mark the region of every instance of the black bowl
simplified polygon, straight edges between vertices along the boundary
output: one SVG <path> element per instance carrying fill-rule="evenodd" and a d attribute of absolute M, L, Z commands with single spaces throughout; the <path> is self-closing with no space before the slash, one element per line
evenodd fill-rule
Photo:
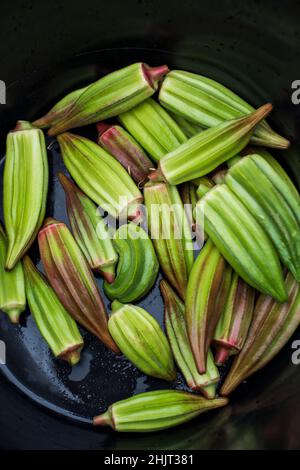
<path fill-rule="evenodd" d="M 270 121 L 274 128 L 294 142 L 289 152 L 272 152 L 281 161 L 296 183 L 300 186 L 299 133 L 299 107 L 291 101 L 292 84 L 299 76 L 300 31 L 298 25 L 300 2 L 258 1 L 189 1 L 185 2 L 121 1 L 96 1 L 75 2 L 54 0 L 50 2 L 2 2 L 0 24 L 2 69 L 0 76 L 7 86 L 7 105 L 0 105 L 0 155 L 5 155 L 5 136 L 18 119 L 34 120 L 67 91 L 94 80 L 108 72 L 136 61 L 143 61 L 153 65 L 167 63 L 170 68 L 179 68 L 208 75 L 227 85 L 256 107 L 270 100 L 276 105 Z M 0 365 L 0 428 L 1 448 L 38 449 L 185 449 L 240 448 L 298 448 L 300 444 L 299 405 L 298 391 L 300 375 L 291 360 L 293 338 L 272 363 L 240 387 L 233 395 L 229 406 L 166 433 L 139 436 L 121 435 L 102 429 L 92 430 L 90 423 L 93 415 L 104 410 L 110 403 L 138 392 L 161 388 L 185 388 L 180 376 L 173 384 L 145 377 L 123 358 L 117 359 L 89 334 L 85 333 L 86 346 L 82 363 L 73 370 L 53 358 L 38 332 L 31 317 L 28 313 L 23 318 L 21 327 L 12 327 L 4 316 L 0 316 L 0 339 L 5 341 L 7 348 L 7 365 Z M 51 177 L 47 214 L 66 221 L 64 197 L 55 175 L 58 170 L 64 169 L 55 141 L 48 140 Z M 141 303 L 161 322 L 163 308 L 157 285 Z M 39 266 L 38 251 L 34 245 L 31 254 Z"/>

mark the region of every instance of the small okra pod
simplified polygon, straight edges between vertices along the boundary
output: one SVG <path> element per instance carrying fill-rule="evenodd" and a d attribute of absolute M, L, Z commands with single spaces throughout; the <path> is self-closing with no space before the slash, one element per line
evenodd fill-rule
<path fill-rule="evenodd" d="M 5 265 L 8 243 L 4 230 L 0 223 L 0 309 L 7 314 L 12 323 L 19 323 L 20 314 L 25 310 L 26 306 L 25 283 L 22 263 L 19 261 L 11 271 L 5 270 Z"/>
<path fill-rule="evenodd" d="M 219 373 L 214 361 L 211 351 L 209 351 L 207 356 L 206 373 L 199 374 L 190 343 L 187 331 L 185 315 L 185 308 L 184 304 L 167 282 L 163 280 L 160 283 L 160 288 L 164 301 L 164 314 L 166 331 L 175 360 L 185 379 L 188 385 L 192 390 L 201 392 L 207 398 L 211 399 L 215 397 L 217 384 L 219 380 Z"/>
<path fill-rule="evenodd" d="M 217 365 L 223 365 L 230 355 L 238 354 L 242 349 L 245 342 L 252 319 L 254 307 L 255 293 L 254 289 L 246 283 L 234 271 L 229 292 L 224 309 L 219 320 L 214 334 L 213 343 L 216 351 L 215 356 L 215 361 Z"/>
<path fill-rule="evenodd" d="M 112 314 L 110 317 L 108 325 L 110 333 L 123 354 L 140 370 L 148 375 L 170 381 L 176 380 L 176 370 L 174 365 L 172 353 L 167 339 L 156 319 L 145 310 L 132 304 L 123 304 L 115 300 L 112 304 Z"/>
<path fill-rule="evenodd" d="M 285 284 L 288 295 L 288 300 L 284 303 L 279 303 L 267 295 L 260 295 L 255 305 L 252 322 L 248 332 L 247 338 L 241 351 L 235 358 L 231 368 L 221 388 L 221 395 L 229 395 L 241 382 L 263 367 L 284 347 L 299 325 L 300 321 L 300 285 L 293 277 L 291 273 L 287 273 L 285 280 Z"/>
<path fill-rule="evenodd" d="M 45 116 L 35 122 L 35 126 L 50 127 L 49 135 L 54 136 L 73 128 L 88 125 L 112 117 L 116 116 L 130 109 L 150 96 L 154 94 L 158 87 L 158 83 L 168 71 L 168 67 L 165 65 L 153 68 L 143 63 L 135 63 L 111 73 L 105 76 L 83 89 L 78 91 L 73 92 L 61 101 Z"/>
<path fill-rule="evenodd" d="M 162 180 L 174 185 L 180 184 L 208 174 L 230 158 L 236 155 L 247 145 L 254 130 L 258 123 L 267 115 L 272 111 L 272 104 L 266 104 L 250 114 L 230 121 L 226 121 L 212 128 L 208 129 L 193 137 L 172 151 L 162 157 L 159 162 L 158 169 L 148 176 L 153 181 Z"/>
<path fill-rule="evenodd" d="M 287 296 L 281 267 L 276 249 L 265 231 L 236 195 L 225 184 L 220 184 L 209 190 L 197 204 L 198 217 L 202 216 L 204 220 L 204 230 L 220 252 L 236 272 L 249 284 L 261 292 L 268 294 L 280 302 L 286 301 Z"/>
<path fill-rule="evenodd" d="M 58 173 L 58 177 L 64 189 L 66 197 L 67 209 L 68 216 L 74 237 L 85 256 L 91 269 L 98 272 L 110 283 L 114 281 L 115 277 L 115 268 L 118 258 L 117 252 L 115 250 L 106 224 L 100 215 L 96 205 L 66 176 L 62 173 Z"/>
<path fill-rule="evenodd" d="M 16 128 L 7 135 L 7 148 L 3 180 L 3 205 L 4 219 L 8 242 L 6 261 L 6 269 L 11 270 L 27 251 L 35 239 L 38 231 L 43 221 L 45 215 L 48 186 L 48 163 L 46 147 L 44 136 L 41 130 L 33 127 L 29 122 L 23 121 L 18 121 Z"/>
<path fill-rule="evenodd" d="M 192 349 L 199 373 L 204 374 L 206 370 L 208 352 L 213 338 L 214 332 L 225 305 L 230 286 L 232 271 L 230 267 L 225 261 L 223 257 L 209 238 L 197 258 L 194 264 L 189 278 L 186 295 L 185 310 L 187 329 Z"/>
<path fill-rule="evenodd" d="M 153 432 L 173 427 L 189 421 L 204 412 L 227 405 L 229 400 L 225 398 L 220 398 L 208 400 L 198 395 L 176 390 L 157 390 L 159 391 L 146 392 L 115 403 L 109 407 L 105 413 L 94 418 L 94 426 L 110 426 L 115 430 L 121 432 Z"/>
<path fill-rule="evenodd" d="M 167 280 L 176 290 L 182 299 L 184 299 L 189 275 L 194 261 L 193 246 L 191 235 L 191 229 L 177 188 L 164 183 L 154 183 L 148 182 L 144 188 L 144 194 L 148 217 L 148 225 L 155 250 L 161 267 Z"/>
<path fill-rule="evenodd" d="M 78 363 L 80 359 L 80 355 L 83 345 L 83 340 L 76 323 L 64 307 L 60 302 L 57 296 L 43 275 L 36 268 L 30 258 L 26 256 L 23 262 L 26 278 L 26 293 L 30 309 L 39 330 L 52 351 L 55 357 L 65 360 L 72 366 Z"/>
<path fill-rule="evenodd" d="M 108 320 L 105 308 L 100 294 L 87 261 L 68 228 L 64 223 L 48 218 L 39 234 L 38 240 L 41 257 L 46 274 L 49 281 L 63 305 L 76 321 L 97 337 L 108 347 L 115 352 L 119 352 L 108 330 Z"/>
<path fill-rule="evenodd" d="M 101 122 L 97 125 L 98 135 L 98 144 L 104 148 L 108 152 L 121 164 L 137 184 L 139 188 L 148 181 L 148 176 L 152 168 L 153 170 L 153 164 L 137 141 L 124 129 L 118 125 L 111 126 Z"/>
<path fill-rule="evenodd" d="M 136 301 L 145 296 L 154 285 L 159 269 L 159 265 L 152 242 L 145 231 L 140 227 L 132 223 L 123 225 L 118 229 L 113 239 L 113 243 L 119 257 L 116 279 L 110 284 L 104 282 L 104 289 L 107 296 L 111 299 L 116 299 L 124 303 Z"/>
<path fill-rule="evenodd" d="M 216 126 L 222 122 L 230 120 L 249 113 L 253 112 L 254 108 L 233 92 L 221 84 L 214 80 L 198 74 L 177 70 L 172 70 L 165 79 L 160 89 L 159 98 L 160 102 L 170 111 L 177 114 L 191 122 L 208 128 Z M 273 131 L 266 121 L 262 121 L 255 131 L 251 139 L 252 143 L 257 145 L 278 148 L 287 148 L 290 144 L 288 140 Z"/>
<path fill-rule="evenodd" d="M 140 207 L 143 197 L 140 191 L 127 172 L 117 160 L 98 145 L 90 140 L 86 138 L 69 133 L 65 133 L 57 137 L 60 146 L 64 162 L 69 172 L 76 183 L 85 194 L 103 209 L 114 217 L 119 217 L 125 215 L 131 220 L 136 218 L 141 215 Z"/>

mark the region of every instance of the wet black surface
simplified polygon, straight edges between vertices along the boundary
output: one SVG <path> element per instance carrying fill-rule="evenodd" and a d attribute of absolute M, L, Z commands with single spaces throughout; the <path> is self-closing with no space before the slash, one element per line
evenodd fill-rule
<path fill-rule="evenodd" d="M 299 26 L 300 2 L 293 1 L 284 3 L 277 1 L 229 1 L 193 2 L 167 2 L 143 1 L 105 2 L 86 0 L 83 7 L 82 2 L 54 1 L 48 3 L 15 1 L 14 6 L 4 1 L 0 24 L 0 40 L 1 61 L 5 66 L 0 72 L 0 79 L 7 80 L 7 106 L 0 106 L 0 155 L 5 154 L 5 134 L 14 126 L 16 119 L 35 119 L 60 97 L 73 88 L 89 82 L 110 71 L 135 61 L 145 61 L 154 66 L 166 62 L 171 67 L 202 73 L 223 82 L 256 106 L 271 99 L 276 105 L 271 121 L 274 127 L 295 142 L 290 150 L 281 154 L 274 151 L 299 186 L 299 108 L 291 103 L 291 82 L 299 77 Z M 0 339 L 7 343 L 7 366 L 0 367 L 0 448 L 107 449 L 145 449 L 270 448 L 300 448 L 300 375 L 299 368 L 291 363 L 291 341 L 272 363 L 245 383 L 233 395 L 230 405 L 222 410 L 213 412 L 177 429 L 148 436 L 127 436 L 100 429 L 92 430 L 89 425 L 90 418 L 115 401 L 138 392 L 170 386 L 165 382 L 145 377 L 123 358 L 117 358 L 89 334 L 84 333 L 86 343 L 82 363 L 74 369 L 54 359 L 37 331 L 31 316 L 27 313 L 20 327 L 10 326 L 4 316 L 0 315 Z M 49 151 L 51 179 L 47 214 L 66 221 L 63 193 L 54 175 L 64 167 L 54 144 Z M 141 303 L 161 322 L 163 307 L 157 285 Z M 38 254 L 35 247 L 31 254 L 38 264 Z M 170 387 L 183 387 L 179 375 L 178 382 Z M 2 181 L 3 160 L 0 167 Z"/>

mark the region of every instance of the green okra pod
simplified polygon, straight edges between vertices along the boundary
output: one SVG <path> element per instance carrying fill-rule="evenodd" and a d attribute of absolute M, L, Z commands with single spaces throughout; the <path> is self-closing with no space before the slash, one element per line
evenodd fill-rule
<path fill-rule="evenodd" d="M 170 184 L 175 185 L 206 175 L 223 163 L 239 153 L 248 143 L 253 132 L 258 123 L 267 115 L 272 111 L 272 104 L 266 104 L 250 114 L 230 121 L 226 121 L 213 128 L 208 129 L 193 137 L 178 147 L 161 158 L 159 162 L 158 169 L 148 176 L 152 181 L 163 180 Z"/>
<path fill-rule="evenodd" d="M 110 283 L 114 281 L 115 277 L 115 268 L 118 258 L 117 252 L 115 250 L 106 224 L 100 215 L 96 205 L 66 176 L 62 173 L 58 173 L 59 179 L 64 189 L 66 197 L 67 209 L 68 216 L 74 237 L 85 256 L 91 269 L 98 272 Z"/>
<path fill-rule="evenodd" d="M 25 256 L 23 263 L 26 276 L 26 293 L 30 309 L 39 330 L 51 349 L 55 357 L 65 360 L 72 366 L 78 363 L 80 359 L 80 355 L 83 345 L 83 340 L 75 322 L 60 302 L 57 296 L 45 278 L 36 268 L 29 257 Z"/>
<path fill-rule="evenodd" d="M 70 133 L 64 133 L 57 138 L 61 149 L 64 162 L 72 177 L 80 188 L 88 197 L 114 217 L 119 217 L 125 215 L 131 220 L 137 218 L 141 214 L 139 206 L 143 199 L 142 194 L 126 171 L 118 161 L 98 145 L 90 140 Z"/>
<path fill-rule="evenodd" d="M 274 244 L 283 263 L 292 273 L 297 280 L 300 281 L 300 225 L 296 215 L 285 196 L 289 191 L 289 186 L 285 181 L 277 172 L 276 177 L 276 181 L 281 180 L 279 191 L 272 181 L 272 177 L 275 173 L 273 168 L 264 157 L 258 154 L 253 154 L 244 157 L 231 167 L 226 176 L 225 181 L 228 186 L 238 197 L 268 234 Z M 298 194 L 294 199 L 296 206 L 300 207 L 300 198 Z"/>
<path fill-rule="evenodd" d="M 7 238 L 2 226 L 0 225 L 0 309 L 7 314 L 12 323 L 19 323 L 20 314 L 25 310 L 26 306 L 25 283 L 23 269 L 21 262 L 17 262 L 14 268 L 10 271 L 5 270 L 5 264 L 6 260 L 8 243 Z"/>
<path fill-rule="evenodd" d="M 207 356 L 206 373 L 199 374 L 190 343 L 187 331 L 185 315 L 185 308 L 184 304 L 174 291 L 164 279 L 160 283 L 160 288 L 164 301 L 164 315 L 166 332 L 168 337 L 175 360 L 185 379 L 188 385 L 192 390 L 201 392 L 207 398 L 211 399 L 215 397 L 217 384 L 219 380 L 219 372 L 215 365 L 212 353 L 209 351 Z"/>
<path fill-rule="evenodd" d="M 122 225 L 117 231 L 114 237 L 113 243 L 119 257 L 116 279 L 111 284 L 105 283 L 104 288 L 106 295 L 111 299 L 117 299 L 121 302 L 126 303 L 136 301 L 145 296 L 153 286 L 159 270 L 159 265 L 152 242 L 145 231 L 140 227 L 132 223 L 130 224 Z"/>
<path fill-rule="evenodd" d="M 206 372 L 207 358 L 208 352 L 213 338 L 214 332 L 224 307 L 229 291 L 232 272 L 221 254 L 209 239 L 203 247 L 194 264 L 190 275 L 187 287 L 185 306 L 185 310 L 187 329 L 191 345 L 198 370 L 202 374 Z"/>
<path fill-rule="evenodd" d="M 155 391 L 139 394 L 130 398 L 117 402 L 110 406 L 106 412 L 94 418 L 94 426 L 110 426 L 115 430 L 121 432 L 152 432 L 170 428 L 189 421 L 204 412 L 213 409 L 224 406 L 229 402 L 224 398 L 220 398 L 212 400 L 207 400 L 201 396 L 181 391 L 173 390 L 159 390 Z"/>
<path fill-rule="evenodd" d="M 151 67 L 142 63 L 135 63 L 107 75 L 88 86 L 80 90 L 74 91 L 58 103 L 43 117 L 37 120 L 34 124 L 39 127 L 51 127 L 49 131 L 49 135 L 54 136 L 73 128 L 88 125 L 117 115 L 130 109 L 150 96 L 156 91 L 159 82 L 168 71 L 168 66 Z"/>
<path fill-rule="evenodd" d="M 119 116 L 120 121 L 146 151 L 154 161 L 158 161 L 162 157 L 182 144 L 187 141 L 187 138 L 173 118 L 156 102 L 150 98 L 129 111 Z"/>
<path fill-rule="evenodd" d="M 4 219 L 8 242 L 6 261 L 6 269 L 12 269 L 32 244 L 43 221 L 45 213 L 48 187 L 48 164 L 46 148 L 43 132 L 25 121 L 18 121 L 16 128 L 7 135 L 7 148 L 3 180 L 3 205 Z"/>
<path fill-rule="evenodd" d="M 146 310 L 131 304 L 123 304 L 115 300 L 112 304 L 112 313 L 108 324 L 110 333 L 123 354 L 139 369 L 146 374 L 155 377 L 170 381 L 175 380 L 176 376 L 176 371 L 171 350 L 168 341 L 159 324 Z"/>
<path fill-rule="evenodd" d="M 253 112 L 254 108 L 233 92 L 216 81 L 204 76 L 184 71 L 176 70 L 172 70 L 165 79 L 160 89 L 159 98 L 160 102 L 169 110 L 196 124 L 210 128 L 218 125 L 222 122 Z M 287 148 L 289 145 L 289 141 L 272 130 L 266 121 L 262 121 L 257 128 L 252 136 L 251 141 L 256 144 L 269 147 L 282 148 Z"/>
<path fill-rule="evenodd" d="M 167 280 L 176 290 L 184 300 L 189 275 L 194 261 L 193 249 L 193 245 L 191 237 L 191 229 L 177 188 L 164 183 L 150 183 L 145 184 L 144 191 L 145 202 L 148 216 L 148 226 L 157 256 L 161 267 Z"/>
<path fill-rule="evenodd" d="M 276 249 L 268 236 L 252 215 L 233 192 L 225 184 L 214 186 L 197 204 L 195 211 L 199 211 L 198 217 L 204 216 L 204 230 L 220 252 L 236 272 L 249 284 L 261 292 L 272 296 L 280 302 L 284 302 L 287 297 L 281 267 Z"/>

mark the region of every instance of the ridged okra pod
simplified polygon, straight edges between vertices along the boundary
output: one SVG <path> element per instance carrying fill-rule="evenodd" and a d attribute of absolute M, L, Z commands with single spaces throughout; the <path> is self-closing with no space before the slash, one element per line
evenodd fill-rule
<path fill-rule="evenodd" d="M 152 95 L 156 91 L 159 82 L 168 71 L 168 66 L 151 67 L 142 63 L 136 63 L 106 75 L 82 90 L 73 92 L 57 104 L 43 117 L 37 120 L 34 124 L 39 127 L 50 127 L 49 135 L 54 136 L 73 128 L 88 125 L 115 116 L 130 109 Z"/>
<path fill-rule="evenodd" d="M 67 310 L 74 318 L 79 323 L 89 331 L 95 335 L 108 347 L 114 352 L 118 352 L 118 348 L 111 337 L 107 327 L 108 320 L 104 305 L 91 271 L 86 259 L 66 225 L 53 219 L 46 219 L 45 223 L 42 229 L 39 233 L 38 239 L 41 258 L 43 263 L 48 280 L 62 303 Z"/>
<path fill-rule="evenodd" d="M 229 121 L 224 122 L 213 128 L 208 129 L 193 137 L 160 159 L 157 171 L 153 172 L 149 177 L 154 181 L 159 180 L 164 180 L 170 184 L 175 185 L 206 175 L 223 163 L 240 152 L 248 143 L 251 136 L 256 126 L 272 109 L 272 104 L 266 104 L 254 112 L 245 116 Z"/>
<path fill-rule="evenodd" d="M 133 223 L 124 225 L 117 230 L 113 240 L 114 245 L 119 257 L 116 278 L 112 284 L 105 283 L 104 288 L 106 295 L 111 299 L 117 299 L 121 302 L 126 303 L 136 301 L 145 296 L 154 285 L 159 269 L 159 265 L 152 242 L 147 233 L 140 227 Z"/>
<path fill-rule="evenodd" d="M 207 398 L 211 399 L 215 397 L 217 384 L 219 380 L 219 373 L 214 363 L 214 359 L 210 350 L 207 356 L 206 373 L 199 374 L 190 343 L 187 331 L 185 315 L 185 308 L 184 304 L 174 291 L 164 279 L 160 283 L 160 288 L 164 301 L 164 315 L 166 332 L 168 337 L 175 360 L 185 379 L 187 384 L 192 390 L 201 392 Z"/>
<path fill-rule="evenodd" d="M 94 426 L 110 426 L 115 430 L 121 432 L 153 432 L 173 427 L 189 421 L 204 412 L 224 406 L 228 403 L 228 399 L 220 398 L 212 400 L 207 400 L 201 396 L 181 391 L 173 390 L 160 390 L 139 394 L 130 398 L 117 402 L 110 406 L 106 412 L 94 418 Z"/>
<path fill-rule="evenodd" d="M 211 189 L 197 204 L 196 211 L 204 217 L 204 230 L 220 252 L 236 272 L 249 284 L 261 292 L 272 296 L 280 302 L 284 302 L 287 297 L 281 267 L 276 249 L 268 236 L 252 215 L 233 192 L 226 185 L 222 184 Z"/>
<path fill-rule="evenodd" d="M 160 102 L 169 110 L 183 117 L 192 122 L 208 128 L 216 126 L 224 121 L 233 119 L 246 114 L 253 112 L 254 108 L 233 92 L 221 84 L 216 81 L 204 76 L 184 71 L 174 70 L 169 73 L 164 81 L 160 90 L 159 97 Z M 282 148 L 287 148 L 289 145 L 289 141 L 272 130 L 266 121 L 262 121 L 257 128 L 252 136 L 251 141 L 256 144 L 269 147 Z"/>
<path fill-rule="evenodd" d="M 91 199 L 111 215 L 115 217 L 119 217 L 125 215 L 130 219 L 134 219 L 140 215 L 140 211 L 139 204 L 142 202 L 143 198 L 141 193 L 127 172 L 117 160 L 98 145 L 90 140 L 70 133 L 64 133 L 57 138 L 59 142 L 64 162 L 73 179 L 83 192 Z"/>
<path fill-rule="evenodd" d="M 4 219 L 8 242 L 6 261 L 5 265 L 8 270 L 13 268 L 31 246 L 43 221 L 45 213 L 48 187 L 48 164 L 46 148 L 43 132 L 25 121 L 18 121 L 16 128 L 8 134 L 6 156 L 3 180 L 3 205 Z"/>
<path fill-rule="evenodd" d="M 76 324 L 74 320 L 63 306 L 55 293 L 43 275 L 36 268 L 30 258 L 26 256 L 23 262 L 26 278 L 26 293 L 30 309 L 39 330 L 52 351 L 55 357 L 65 360 L 71 365 L 77 364 L 80 359 L 80 355 L 83 345 L 83 340 Z"/>
<path fill-rule="evenodd" d="M 68 216 L 74 237 L 85 256 L 91 269 L 100 273 L 105 279 L 109 283 L 114 281 L 115 277 L 115 268 L 118 258 L 117 252 L 115 251 L 107 225 L 100 215 L 96 205 L 67 177 L 63 173 L 59 173 L 58 177 L 64 189 L 66 197 L 66 203 Z"/>
<path fill-rule="evenodd" d="M 132 304 L 123 304 L 115 300 L 112 304 L 112 313 L 108 324 L 110 333 L 123 354 L 140 370 L 146 374 L 155 377 L 170 381 L 175 380 L 176 376 L 176 370 L 174 365 L 172 353 L 167 339 L 156 319 L 145 310 Z"/>
<path fill-rule="evenodd" d="M 19 323 L 20 314 L 25 310 L 26 306 L 25 283 L 23 269 L 21 262 L 17 263 L 14 268 L 10 271 L 5 270 L 5 264 L 8 244 L 7 237 L 0 223 L 0 309 L 7 314 L 12 323 Z"/>
<path fill-rule="evenodd" d="M 120 121 L 146 151 L 154 161 L 158 161 L 162 157 L 178 147 L 188 139 L 178 125 L 165 109 L 160 106 L 157 102 L 150 98 L 131 110 L 119 116 Z"/>
<path fill-rule="evenodd" d="M 102 146 L 105 150 L 115 157 L 117 161 L 121 164 L 137 184 L 139 188 L 148 181 L 148 176 L 152 168 L 153 170 L 153 164 L 137 141 L 124 129 L 118 125 L 109 125 L 101 122 L 97 124 L 98 136 L 98 144 Z"/>
<path fill-rule="evenodd" d="M 230 266 L 228 266 L 223 257 L 217 249 L 209 239 L 203 247 L 194 264 L 189 278 L 186 295 L 185 306 L 185 310 L 187 329 L 192 349 L 198 370 L 202 374 L 206 372 L 207 358 L 208 353 L 213 337 L 215 329 L 223 310 L 229 292 L 232 273 Z"/>
<path fill-rule="evenodd" d="M 228 296 L 223 310 L 214 333 L 213 342 L 215 350 L 215 361 L 217 365 L 223 365 L 230 355 L 238 354 L 242 349 L 247 337 L 248 331 L 252 321 L 255 297 L 255 291 L 239 277 L 237 273 L 233 272 L 231 284 Z"/>
<path fill-rule="evenodd" d="M 287 266 L 297 280 L 300 281 L 300 229 L 299 216 L 293 212 L 293 207 L 289 203 L 287 197 L 290 185 L 286 182 L 286 178 L 282 177 L 262 155 L 257 154 L 253 154 L 242 158 L 235 164 L 231 167 L 226 176 L 226 183 L 229 187 L 239 198 L 269 235 L 273 242 L 284 265 Z M 300 212 L 300 198 L 298 194 L 293 197 L 293 202 Z M 274 175 L 278 184 L 273 184 L 273 177 Z M 269 159 L 273 159 L 270 155 Z M 281 173 L 285 170 L 281 169 Z M 276 188 L 280 185 L 280 189 Z"/>
<path fill-rule="evenodd" d="M 189 275 L 194 261 L 191 231 L 185 211 L 177 188 L 161 182 L 155 183 L 150 183 L 145 184 L 144 191 L 145 202 L 148 216 L 148 226 L 160 265 L 168 282 L 172 285 L 179 294 L 184 300 Z"/>
<path fill-rule="evenodd" d="M 293 277 L 291 273 L 287 273 L 285 283 L 288 294 L 287 302 L 282 304 L 275 301 L 269 296 L 261 295 L 258 299 L 255 306 L 252 322 L 247 337 L 246 341 L 240 353 L 236 357 L 221 389 L 221 395 L 228 395 L 245 379 L 266 365 L 283 347 L 288 341 L 299 325 L 300 321 L 300 288 L 299 284 Z"/>

